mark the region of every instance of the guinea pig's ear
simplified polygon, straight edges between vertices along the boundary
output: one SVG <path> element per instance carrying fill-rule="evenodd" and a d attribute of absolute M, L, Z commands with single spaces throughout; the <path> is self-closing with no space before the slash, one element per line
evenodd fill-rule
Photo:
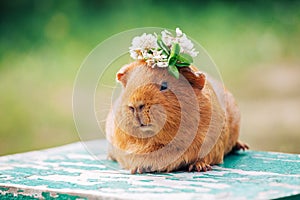
<path fill-rule="evenodd" d="M 182 75 L 186 78 L 193 87 L 198 88 L 201 90 L 204 86 L 205 84 L 206 78 L 204 74 L 200 72 L 193 72 L 190 68 L 186 67 L 188 68 L 180 68 L 179 70 Z"/>
<path fill-rule="evenodd" d="M 117 72 L 116 76 L 116 80 L 119 82 L 125 87 L 127 83 L 127 74 L 129 70 L 130 66 L 131 65 L 126 65 L 124 66 Z"/>

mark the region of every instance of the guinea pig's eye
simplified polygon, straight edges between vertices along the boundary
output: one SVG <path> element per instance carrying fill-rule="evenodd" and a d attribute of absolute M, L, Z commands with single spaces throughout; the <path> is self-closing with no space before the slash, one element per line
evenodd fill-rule
<path fill-rule="evenodd" d="M 168 89 L 168 83 L 166 82 L 162 82 L 160 89 L 160 91 L 164 91 L 164 90 Z"/>

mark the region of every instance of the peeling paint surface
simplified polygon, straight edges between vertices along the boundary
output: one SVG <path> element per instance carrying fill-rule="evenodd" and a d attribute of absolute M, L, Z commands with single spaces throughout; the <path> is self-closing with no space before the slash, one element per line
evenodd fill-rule
<path fill-rule="evenodd" d="M 300 155 L 253 151 L 241 152 L 227 156 L 223 164 L 213 167 L 213 171 L 188 173 L 183 172 L 155 174 L 132 175 L 127 171 L 121 169 L 117 163 L 106 159 L 106 142 L 102 140 L 90 143 L 101 148 L 97 159 L 88 152 L 80 142 L 56 148 L 0 157 L 0 199 L 96 199 L 100 198 L 125 199 L 203 199 L 271 199 L 295 195 L 300 196 Z"/>

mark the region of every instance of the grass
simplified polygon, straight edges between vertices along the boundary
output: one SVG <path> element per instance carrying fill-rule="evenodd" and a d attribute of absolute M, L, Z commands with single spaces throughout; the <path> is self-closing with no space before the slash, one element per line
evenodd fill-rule
<path fill-rule="evenodd" d="M 249 114 L 247 107 L 260 98 L 267 103 L 279 97 L 284 103 L 291 99 L 299 99 L 300 95 L 297 89 L 291 91 L 288 95 L 279 93 L 267 87 L 261 87 L 259 80 L 264 80 L 264 75 L 259 72 L 268 73 L 279 68 L 283 70 L 288 69 L 296 72 L 300 62 L 299 58 L 300 46 L 300 13 L 298 12 L 300 5 L 298 1 L 266 1 L 262 3 L 255 1 L 251 3 L 243 2 L 234 3 L 230 1 L 200 2 L 166 1 L 162 3 L 156 0 L 150 1 L 59 1 L 55 0 L 42 3 L 38 1 L 1 2 L 0 59 L 0 155 L 55 146 L 79 140 L 75 128 L 72 117 L 72 89 L 76 74 L 83 60 L 96 45 L 113 34 L 133 28 L 140 27 L 164 27 L 173 29 L 178 26 L 190 36 L 204 46 L 219 67 L 226 85 L 231 89 L 241 104 L 244 118 L 259 115 L 259 111 Z M 280 138 L 285 134 L 299 132 L 297 125 L 283 122 L 274 132 Z M 251 128 L 246 120 L 242 122 L 248 127 L 241 130 L 252 141 L 256 141 L 256 134 L 251 135 Z M 282 150 L 280 142 L 268 143 L 266 150 Z M 300 152 L 296 145 L 288 148 L 287 152 Z M 300 82 L 293 82 L 291 88 L 298 88 Z M 253 146 L 264 150 L 262 143 Z M 277 122 L 273 118 L 269 122 Z M 300 136 L 295 136 L 298 141 Z"/>

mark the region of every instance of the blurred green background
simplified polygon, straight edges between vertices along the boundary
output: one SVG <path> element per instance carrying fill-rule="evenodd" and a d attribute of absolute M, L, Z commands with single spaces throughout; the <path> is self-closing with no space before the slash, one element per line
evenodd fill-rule
<path fill-rule="evenodd" d="M 49 0 L 45 1 L 13 0 L 14 1 L 0 1 L 0 155 L 56 146 L 79 140 L 72 117 L 72 90 L 77 71 L 86 56 L 97 44 L 114 34 L 133 28 L 150 26 L 174 29 L 179 26 L 186 33 L 201 44 L 210 54 L 220 69 L 225 84 L 234 94 L 240 106 L 242 114 L 242 124 L 241 139 L 251 145 L 252 149 L 300 153 L 300 5 L 300 1 L 204 1 L 114 0 L 99 1 L 83 0 Z"/>

